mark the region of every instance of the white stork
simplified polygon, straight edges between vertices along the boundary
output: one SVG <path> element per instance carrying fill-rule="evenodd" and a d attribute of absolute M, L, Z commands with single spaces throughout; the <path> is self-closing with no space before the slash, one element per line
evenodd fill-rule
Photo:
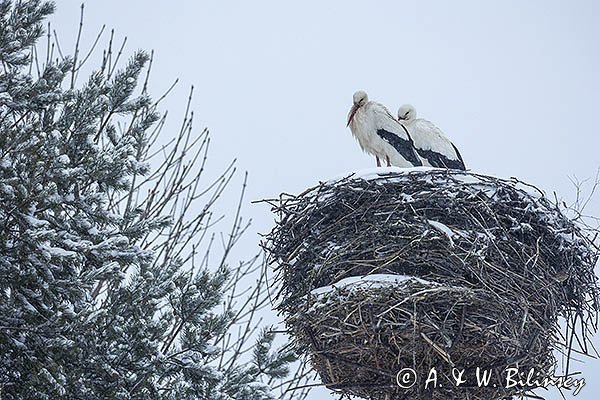
<path fill-rule="evenodd" d="M 377 166 L 381 166 L 380 158 L 386 160 L 388 166 L 410 167 L 423 165 L 414 148 L 410 135 L 382 104 L 368 100 L 367 94 L 363 91 L 357 91 L 353 96 L 353 104 L 348 115 L 347 127 L 349 126 L 353 135 L 358 141 L 362 149 L 376 157 Z"/>
<path fill-rule="evenodd" d="M 416 109 L 412 105 L 406 104 L 400 107 L 398 111 L 398 120 L 407 130 L 413 140 L 414 146 L 418 154 L 423 161 L 423 164 L 435 167 L 464 170 L 466 169 L 462 158 L 458 150 L 450 140 L 448 140 L 439 128 L 429 121 L 422 119 L 417 119 Z"/>

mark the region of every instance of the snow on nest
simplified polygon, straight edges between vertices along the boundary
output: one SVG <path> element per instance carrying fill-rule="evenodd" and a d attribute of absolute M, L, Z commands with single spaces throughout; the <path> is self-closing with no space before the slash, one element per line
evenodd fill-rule
<path fill-rule="evenodd" d="M 371 274 L 371 275 L 347 277 L 331 285 L 316 288 L 311 291 L 311 295 L 323 295 L 343 288 L 351 290 L 357 288 L 366 289 L 397 285 L 400 283 L 410 281 L 415 281 L 427 285 L 436 285 L 436 283 L 412 276 L 388 274 Z"/>
<path fill-rule="evenodd" d="M 454 247 L 454 243 L 453 238 L 457 237 L 461 236 L 460 235 L 446 225 L 440 222 L 428 219 L 427 222 L 433 227 L 437 230 L 446 235 L 449 240 L 452 247 Z"/>
<path fill-rule="evenodd" d="M 419 167 L 404 168 L 396 167 L 376 167 L 364 169 L 338 175 L 324 182 L 326 184 L 335 186 L 337 184 L 349 179 L 354 180 L 376 180 L 381 179 L 387 182 L 397 182 L 403 179 L 402 175 L 407 175 L 411 173 L 424 173 L 426 181 L 432 181 L 435 172 L 448 172 L 453 179 L 468 185 L 475 186 L 493 196 L 495 187 L 489 180 L 500 180 L 513 186 L 517 189 L 519 189 L 534 197 L 542 197 L 544 193 L 531 185 L 522 182 L 514 178 L 508 179 L 498 177 L 491 175 L 484 175 L 468 171 L 450 170 L 439 168 L 419 166 Z M 433 175 L 425 175 L 430 171 Z"/>
<path fill-rule="evenodd" d="M 326 181 L 329 184 L 334 184 L 338 182 L 349 178 L 356 179 L 370 180 L 377 179 L 388 174 L 405 174 L 410 172 L 435 170 L 437 168 L 428 167 L 424 167 L 419 167 L 406 168 L 394 167 L 376 167 L 359 170 L 348 173 L 342 173 Z"/>

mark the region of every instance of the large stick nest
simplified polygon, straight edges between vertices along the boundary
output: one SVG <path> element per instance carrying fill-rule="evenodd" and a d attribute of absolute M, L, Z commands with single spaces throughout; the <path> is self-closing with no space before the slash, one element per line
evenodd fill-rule
<path fill-rule="evenodd" d="M 597 249 L 584 233 L 538 190 L 522 183 L 467 172 L 435 169 L 385 170 L 367 177 L 351 177 L 318 185 L 297 196 L 286 196 L 270 201 L 279 220 L 263 245 L 276 277 L 278 306 L 300 352 L 307 355 L 326 386 L 342 393 L 372 399 L 454 398 L 491 399 L 521 394 L 532 387 L 503 387 L 504 368 L 516 367 L 525 372 L 534 367 L 539 375 L 553 374 L 556 363 L 552 350 L 563 350 L 569 359 L 573 343 L 579 343 L 578 350 L 586 352 L 590 334 L 596 330 L 599 291 L 593 270 L 598 258 Z M 494 371 L 492 384 L 479 388 L 472 378 L 459 387 L 451 384 L 453 367 L 466 370 L 465 377 L 472 377 L 475 367 Z M 396 374 L 404 368 L 414 368 L 418 381 L 410 389 L 399 387 Z M 442 387 L 423 389 L 432 367 L 436 368 Z M 383 282 L 352 278 L 386 274 Z M 559 317 L 566 319 L 566 333 L 560 333 Z M 399 276 L 398 281 L 390 281 L 389 275 Z"/>

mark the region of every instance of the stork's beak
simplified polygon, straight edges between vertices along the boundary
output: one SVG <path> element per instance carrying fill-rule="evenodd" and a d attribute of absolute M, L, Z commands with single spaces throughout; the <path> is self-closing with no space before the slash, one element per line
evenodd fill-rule
<path fill-rule="evenodd" d="M 351 122 L 353 118 L 359 107 L 359 105 L 354 103 L 350 111 L 347 123 L 347 128 Z"/>

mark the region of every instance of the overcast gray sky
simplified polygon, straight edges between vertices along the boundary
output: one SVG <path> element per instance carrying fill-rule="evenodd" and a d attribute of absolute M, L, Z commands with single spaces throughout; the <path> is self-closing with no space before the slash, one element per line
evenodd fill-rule
<path fill-rule="evenodd" d="M 239 168 L 250 171 L 248 200 L 275 196 L 282 192 L 298 192 L 332 176 L 375 166 L 374 158 L 363 153 L 344 124 L 354 90 L 365 89 L 371 98 L 387 105 L 394 114 L 401 103 L 413 103 L 419 115 L 437 124 L 459 148 L 469 169 L 502 177 L 516 176 L 566 200 L 572 200 L 575 190 L 568 177 L 593 178 L 600 165 L 600 133 L 595 122 L 600 102 L 600 2 L 592 1 L 375 1 L 304 1 L 300 2 L 218 1 L 91 0 L 86 3 L 84 44 L 90 45 L 102 24 L 115 29 L 118 36 L 128 36 L 127 52 L 140 48 L 155 50 L 152 85 L 155 95 L 163 92 L 177 76 L 182 82 L 165 104 L 171 111 L 172 123 L 177 123 L 190 84 L 196 86 L 196 128 L 210 127 L 214 147 L 210 155 L 215 169 L 237 156 Z M 51 19 L 61 38 L 64 52 L 72 49 L 79 18 L 80 0 L 57 0 L 58 11 Z M 241 254 L 256 252 L 258 239 L 255 233 L 268 231 L 273 221 L 267 206 L 247 204 L 244 214 L 254 220 L 253 228 L 241 246 Z M 588 382 L 578 399 L 593 399 L 600 390 L 600 360 L 587 359 L 574 365 Z M 600 197 L 589 205 L 588 212 L 600 215 Z M 561 398 L 554 390 L 550 398 Z M 229 192 L 232 202 L 236 191 Z"/>

